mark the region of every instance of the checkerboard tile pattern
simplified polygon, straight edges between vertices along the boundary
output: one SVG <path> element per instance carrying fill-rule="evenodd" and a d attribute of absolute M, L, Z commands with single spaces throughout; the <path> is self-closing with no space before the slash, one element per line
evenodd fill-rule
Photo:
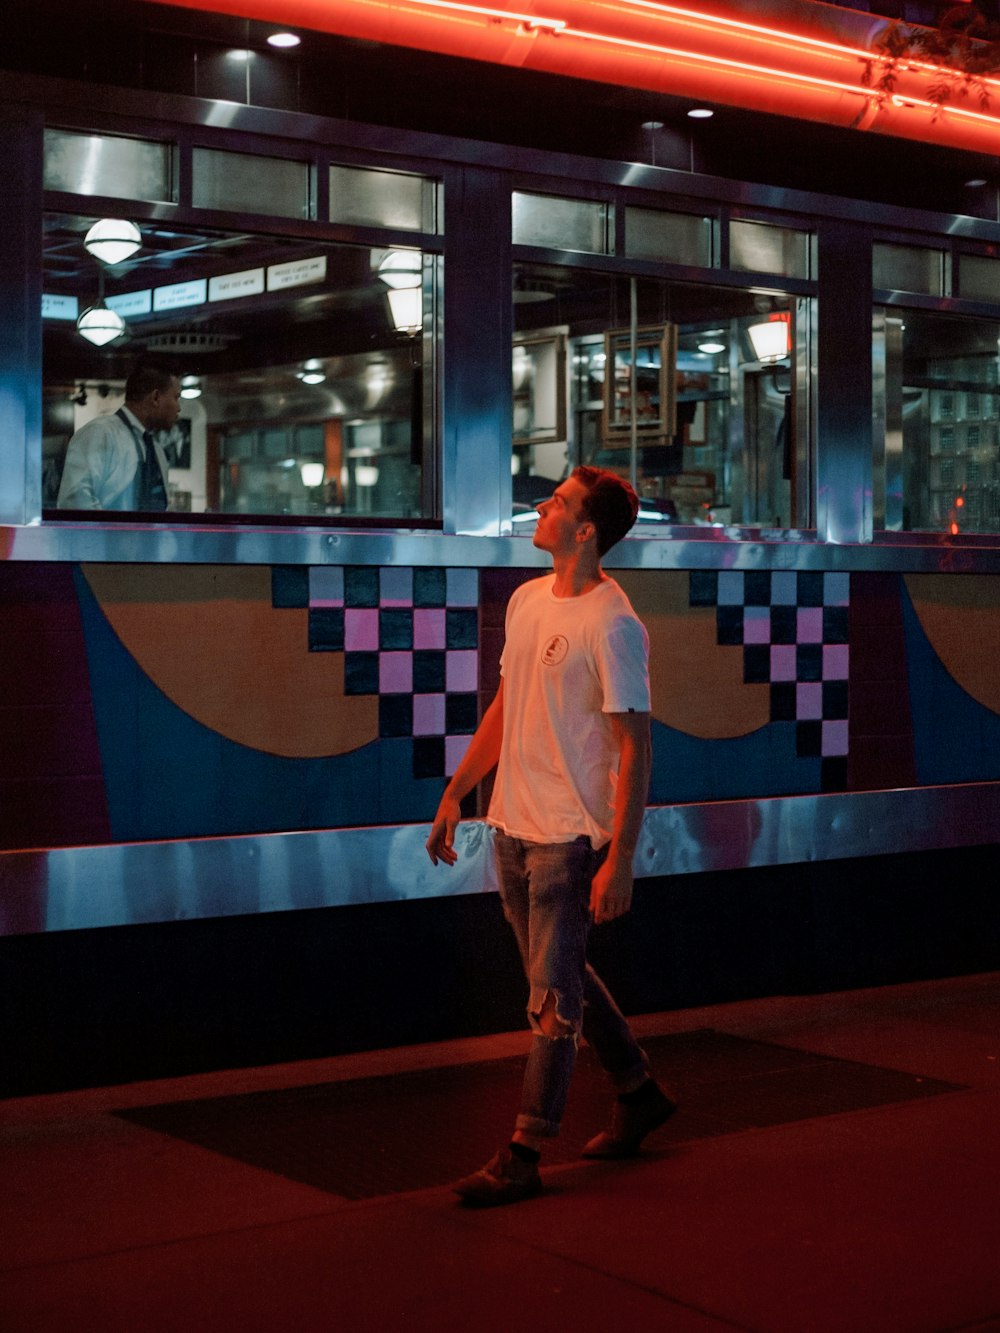
<path fill-rule="evenodd" d="M 478 722 L 477 695 L 479 676 L 479 578 L 477 569 L 343 566 L 311 568 L 308 573 L 309 651 L 336 651 L 344 654 L 345 694 L 379 696 L 379 738 L 412 738 L 414 777 L 439 777 L 454 774 Z"/>
<path fill-rule="evenodd" d="M 848 573 L 809 571 L 692 571 L 690 578 L 690 605 L 716 607 L 717 643 L 742 646 L 745 682 L 770 684 L 771 722 L 794 722 L 796 729 L 796 753 L 801 757 L 821 758 L 824 791 L 846 786 L 848 743 L 849 613 L 850 577 Z"/>

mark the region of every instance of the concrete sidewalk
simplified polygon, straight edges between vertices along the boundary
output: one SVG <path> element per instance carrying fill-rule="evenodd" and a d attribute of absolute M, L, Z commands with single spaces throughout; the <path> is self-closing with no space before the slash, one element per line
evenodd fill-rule
<path fill-rule="evenodd" d="M 0 1255 L 0 1326 L 15 1333 L 70 1329 L 108 1333 L 173 1333 L 177 1330 L 436 1330 L 674 1330 L 746 1329 L 766 1333 L 939 1333 L 954 1329 L 1000 1329 L 1000 973 L 837 995 L 774 999 L 636 1019 L 636 1027 L 647 1039 L 703 1031 L 815 1054 L 826 1088 L 825 1113 L 735 1130 L 660 1132 L 642 1159 L 624 1164 L 565 1162 L 544 1168 L 545 1194 L 515 1207 L 478 1212 L 461 1207 L 445 1186 L 351 1200 L 309 1183 L 309 1161 L 291 1178 L 250 1163 L 245 1143 L 221 1151 L 142 1123 L 146 1108 L 195 1105 L 188 1117 L 257 1093 L 303 1094 L 336 1084 L 353 1094 L 364 1079 L 419 1080 L 427 1123 L 413 1124 L 404 1113 L 378 1142 L 390 1168 L 434 1143 L 436 1086 L 452 1101 L 465 1076 L 524 1051 L 523 1033 L 314 1062 L 0 1103 L 3 1249 Z M 957 1087 L 846 1111 L 833 1110 L 841 1060 L 843 1078 L 894 1070 Z M 349 1154 L 367 1132 L 360 1101 L 356 1121 L 339 1121 L 333 1154 Z M 266 1097 L 244 1103 L 258 1120 L 281 1102 Z M 483 1117 L 501 1124 L 507 1107 L 487 1106 Z M 768 1085 L 772 1098 L 789 1072 L 778 1068 Z"/>

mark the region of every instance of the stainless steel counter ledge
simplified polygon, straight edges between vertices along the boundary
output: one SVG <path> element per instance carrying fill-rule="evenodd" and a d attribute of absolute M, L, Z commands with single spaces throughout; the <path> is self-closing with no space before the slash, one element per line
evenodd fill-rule
<path fill-rule="evenodd" d="M 489 832 L 483 823 L 471 820 L 459 828 L 457 866 L 433 868 L 424 852 L 427 824 L 357 828 L 0 853 L 0 934 L 13 935 L 459 895 L 495 890 Z M 650 807 L 636 855 L 637 875 L 645 878 L 813 862 L 1000 843 L 1000 782 L 949 786 Z"/>
<path fill-rule="evenodd" d="M 533 547 L 529 533 L 512 536 L 453 535 L 431 530 L 375 530 L 285 527 L 53 522 L 39 525 L 0 528 L 0 558 L 20 561 L 292 565 L 317 566 L 336 564 L 489 567 L 549 567 L 547 558 Z M 801 531 L 681 527 L 629 537 L 608 555 L 607 568 L 752 570 L 759 569 L 982 573 L 1000 573 L 1000 537 L 972 536 L 954 541 L 935 534 L 886 534 L 870 544 L 837 544 L 817 541 L 814 533 Z"/>

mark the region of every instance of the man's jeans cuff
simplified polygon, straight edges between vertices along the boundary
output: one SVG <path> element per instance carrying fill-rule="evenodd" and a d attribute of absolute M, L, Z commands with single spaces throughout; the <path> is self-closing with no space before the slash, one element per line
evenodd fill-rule
<path fill-rule="evenodd" d="M 543 1119 L 539 1117 L 522 1114 L 518 1114 L 515 1123 L 515 1129 L 538 1138 L 552 1138 L 557 1137 L 560 1131 L 560 1123 Z"/>

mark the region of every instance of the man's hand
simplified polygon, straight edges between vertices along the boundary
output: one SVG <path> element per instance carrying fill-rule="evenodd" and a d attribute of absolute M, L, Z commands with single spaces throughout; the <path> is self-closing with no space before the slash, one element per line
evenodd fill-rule
<path fill-rule="evenodd" d="M 455 830 L 461 819 L 460 801 L 477 785 L 498 762 L 503 730 L 503 679 L 498 691 L 483 717 L 455 773 L 448 784 L 439 804 L 425 847 L 431 860 L 436 866 L 439 859 L 449 866 L 455 864 L 458 858 L 454 845 Z"/>
<path fill-rule="evenodd" d="M 625 914 L 630 909 L 633 889 L 633 870 L 630 862 L 614 862 L 609 858 L 602 865 L 592 881 L 590 901 L 590 912 L 595 925 L 607 922 Z"/>
<path fill-rule="evenodd" d="M 437 865 L 439 859 L 449 866 L 455 864 L 458 858 L 454 848 L 454 837 L 456 828 L 461 818 L 460 802 L 446 794 L 440 802 L 426 845 L 426 849 L 433 864 Z"/>

